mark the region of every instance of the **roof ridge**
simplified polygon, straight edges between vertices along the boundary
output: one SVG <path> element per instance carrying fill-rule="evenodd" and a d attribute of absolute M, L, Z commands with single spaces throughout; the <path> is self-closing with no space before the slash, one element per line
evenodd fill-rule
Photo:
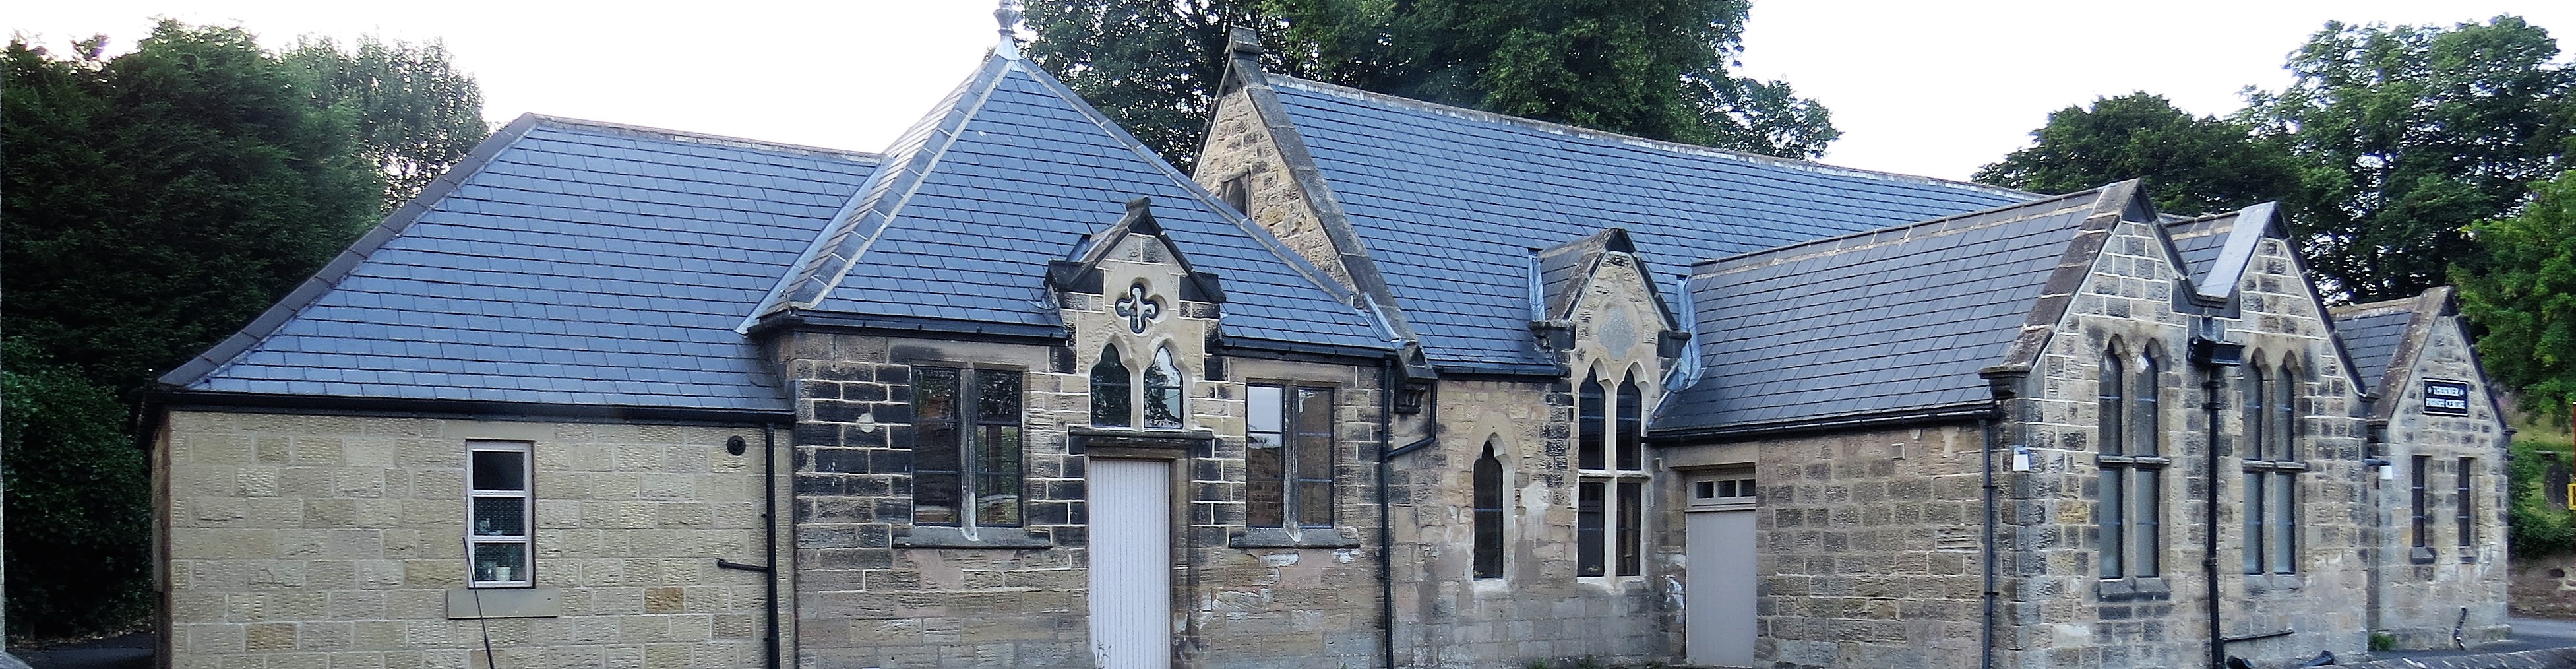
<path fill-rule="evenodd" d="M 1283 74 L 1264 72 L 1266 82 L 1352 98 L 1381 101 L 1460 118 L 1521 126 L 1538 131 L 1589 139 L 1608 140 L 1672 153 L 1691 154 L 1806 170 L 1810 170 L 1892 181 L 1923 183 L 2014 196 L 2041 196 L 2045 194 L 1965 181 L 1843 166 L 1650 138 L 1521 117 L 1405 97 L 1295 77 Z"/>
<path fill-rule="evenodd" d="M 1285 264 L 1295 273 L 1329 297 L 1343 301 L 1352 300 L 1352 292 L 1325 276 L 1322 270 L 1302 255 L 1291 250 L 1264 227 L 1252 223 L 1247 215 L 1237 211 L 1155 152 L 1042 68 L 1026 67 L 1024 71 L 1063 97 L 1088 119 L 1107 132 L 1130 151 L 1156 167 L 1191 196 L 1224 219 Z M 1372 321 L 1382 321 L 1382 315 L 1371 309 L 1356 309 Z M 1386 323 L 1374 322 L 1382 330 Z"/>
<path fill-rule="evenodd" d="M 819 303 L 829 296 L 916 192 L 924 175 L 934 168 L 965 126 L 989 99 L 1013 64 L 1010 59 L 990 55 L 970 76 L 896 140 L 901 160 L 886 160 L 817 233 L 814 239 L 780 277 L 777 283 L 746 315 L 735 331 L 747 334 L 763 317 Z M 862 233 L 857 228 L 875 218 L 876 229 Z M 841 256 L 836 267 L 825 268 L 833 256 Z M 885 199 L 894 190 L 901 191 L 890 204 Z M 811 283 L 818 286 L 809 292 L 804 287 Z"/>
<path fill-rule="evenodd" d="M 705 143 L 749 149 L 793 152 L 834 154 L 849 158 L 882 159 L 883 153 L 814 146 L 700 132 L 686 131 L 623 123 L 530 113 L 525 115 L 542 124 L 654 136 L 661 139 L 695 143 Z"/>
<path fill-rule="evenodd" d="M 453 190 L 480 173 L 500 153 L 513 146 L 544 118 L 534 114 L 523 114 L 490 135 L 447 170 L 289 292 L 233 334 L 156 379 L 161 384 L 183 388 L 205 380 L 235 362 L 248 350 L 275 334 L 304 310 L 332 291 L 365 260 L 401 234 Z"/>
<path fill-rule="evenodd" d="M 2081 196 L 2091 195 L 2098 198 L 2104 187 L 2091 189 L 2014 204 L 1908 223 L 1882 227 L 1751 251 L 1724 257 L 1700 260 L 1693 264 L 1693 275 L 1698 274 L 1702 268 L 1732 268 L 1728 266 L 1747 266 L 1756 258 L 1812 247 L 1838 243 L 1858 238 L 1873 237 L 1895 231 L 1942 224 L 2014 209 L 2030 208 L 2054 202 L 2071 201 Z M 1961 231 L 2019 220 L 2027 217 L 2017 217 L 1997 220 L 1975 226 L 1954 229 L 1946 232 Z M 2048 210 L 2052 212 L 2076 207 L 2065 206 Z"/>

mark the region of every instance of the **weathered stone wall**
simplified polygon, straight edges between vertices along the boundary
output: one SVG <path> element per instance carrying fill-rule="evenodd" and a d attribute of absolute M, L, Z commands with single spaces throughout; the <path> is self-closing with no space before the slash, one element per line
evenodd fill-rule
<path fill-rule="evenodd" d="M 1439 443 L 1395 462 L 1395 585 L 1399 664 L 1417 667 L 1525 666 L 1531 662 L 1591 658 L 1604 665 L 1668 659 L 1669 634 L 1662 622 L 1665 577 L 1678 572 L 1677 537 L 1647 531 L 1643 576 L 1576 576 L 1576 475 L 1571 434 L 1575 398 L 1565 385 L 1499 380 L 1445 380 L 1438 390 Z M 1474 578 L 1473 465 L 1489 441 L 1504 465 L 1504 569 L 1502 578 Z M 1645 528 L 1659 528 L 1660 505 L 1649 501 Z M 1659 478 L 1648 489 L 1667 484 Z"/>
<path fill-rule="evenodd" d="M 1195 170 L 1195 179 L 1213 192 L 1223 193 L 1228 181 L 1240 179 L 1245 191 L 1246 215 L 1347 288 L 1356 286 L 1348 270 L 1338 258 L 1341 251 L 1329 235 L 1283 155 L 1277 134 L 1254 104 L 1252 88 L 1243 88 L 1220 98 Z"/>
<path fill-rule="evenodd" d="M 2153 230 L 2136 222 L 2116 226 L 2039 364 L 2012 403 L 2003 441 L 2031 449 L 2035 471 L 2006 474 L 2004 597 L 2003 656 L 2024 667 L 2160 667 L 2202 663 L 2209 649 L 2207 579 L 2201 567 L 2210 459 L 2217 456 L 2218 542 L 2221 635 L 2235 637 L 2291 630 L 2297 634 L 2229 645 L 2229 652 L 2264 664 L 2330 649 L 2354 653 L 2364 648 L 2362 535 L 2367 520 L 2358 485 L 2362 425 L 2355 416 L 2357 395 L 2295 263 L 2277 240 L 2267 240 L 2241 285 L 2241 317 L 2221 319 L 2252 356 L 2297 357 L 2309 379 L 2303 388 L 2304 436 L 2298 446 L 2309 471 L 2296 477 L 2300 493 L 2298 574 L 2248 577 L 2243 572 L 2240 371 L 2226 371 L 2218 396 L 2217 448 L 2212 449 L 2204 372 L 2189 365 L 2185 349 L 2195 317 L 2174 310 L 2177 271 Z M 2169 460 L 2160 476 L 2160 568 L 2154 577 L 2105 580 L 2098 573 L 2099 526 L 2098 401 L 2100 359 L 2116 343 L 2131 359 L 2153 349 L 2159 364 L 2159 449 Z"/>
<path fill-rule="evenodd" d="M 759 574 L 718 569 L 716 559 L 766 564 L 761 554 L 760 427 L 690 427 L 635 424 L 515 422 L 173 411 L 158 448 L 168 470 L 158 500 L 168 560 L 165 590 L 172 667 L 485 667 L 480 651 L 487 626 L 498 666 L 680 669 L 756 666 L 762 656 L 763 585 Z M 465 468 L 468 438 L 528 441 L 534 456 L 534 584 L 558 595 L 557 616 L 451 620 L 447 598 L 467 581 Z M 722 445 L 737 435 L 756 446 L 739 457 Z M 487 589 L 493 603 L 512 598 L 515 589 Z"/>
<path fill-rule="evenodd" d="M 2400 648 L 2449 648 L 2455 626 L 2461 629 L 2462 641 L 2471 645 L 2506 638 L 2505 605 L 2509 567 L 2504 545 L 2505 477 L 2503 420 L 2485 399 L 2489 390 L 2454 316 L 2439 317 L 2426 332 L 2403 387 L 2382 388 L 2383 402 L 2395 402 L 2380 451 L 2396 465 L 2394 481 L 2368 480 L 2384 527 L 2378 631 L 2395 637 Z M 2461 381 L 2471 386 L 2468 416 L 2432 415 L 2424 411 L 2425 379 Z M 2422 549 L 2414 547 L 2410 469 L 2418 455 L 2430 457 L 2427 480 L 2429 531 Z M 2455 516 L 2462 502 L 2458 495 L 2459 458 L 2474 458 L 2471 476 L 2474 516 L 2469 545 L 2463 548 Z"/>
<path fill-rule="evenodd" d="M 1063 347 L 941 341 L 811 332 L 782 334 L 782 363 L 798 395 L 796 512 L 801 666 L 829 669 L 887 666 L 1077 666 L 1091 664 L 1086 464 L 1091 456 L 1074 450 L 1076 435 L 1203 437 L 1202 445 L 1172 455 L 1176 477 L 1174 548 L 1175 657 L 1183 666 L 1332 667 L 1373 665 L 1380 653 L 1376 545 L 1375 463 L 1380 407 L 1376 367 L 1224 356 L 1208 347 L 1221 306 L 1179 298 L 1180 267 L 1159 242 L 1133 236 L 1101 262 L 1105 295 L 1069 292 L 1057 296 L 1073 338 Z M 1021 374 L 1023 385 L 1024 527 L 983 529 L 976 538 L 913 524 L 912 496 L 914 366 L 932 364 Z M 1337 406 L 1333 529 L 1259 533 L 1246 529 L 1244 390 L 1248 381 L 1331 387 Z M 1169 346 L 1186 384 L 1186 426 L 1166 432 L 1090 426 L 1090 371 L 1105 347 L 1114 345 L 1131 371 L 1144 369 L 1156 348 Z M 1170 309 L 1139 333 L 1113 311 L 1115 299 L 1137 282 Z"/>
<path fill-rule="evenodd" d="M 1769 439 L 1758 442 L 1756 532 L 1758 536 L 1759 622 L 1756 655 L 1781 667 L 1974 667 L 1979 661 L 1983 601 L 1981 435 L 1973 423 Z M 1680 514 L 1670 514 L 1678 536 Z"/>

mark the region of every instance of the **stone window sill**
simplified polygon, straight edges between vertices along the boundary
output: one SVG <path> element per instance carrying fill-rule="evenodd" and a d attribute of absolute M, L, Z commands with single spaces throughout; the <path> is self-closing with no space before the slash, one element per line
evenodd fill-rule
<path fill-rule="evenodd" d="M 1292 530 L 1279 528 L 1247 528 L 1229 536 L 1228 545 L 1233 548 L 1356 548 L 1361 545 L 1357 539 L 1342 537 L 1334 528 L 1305 528 Z"/>
<path fill-rule="evenodd" d="M 899 548 L 999 549 L 1018 550 L 1052 548 L 1053 544 L 1049 536 L 1029 533 L 1025 528 L 977 528 L 975 536 L 968 537 L 962 528 L 941 526 L 914 526 L 908 535 L 892 537 L 892 546 Z"/>
<path fill-rule="evenodd" d="M 2415 547 L 2410 551 L 2409 560 L 2411 564 L 2425 565 L 2435 563 L 2439 556 L 2434 550 L 2427 547 Z"/>
<path fill-rule="evenodd" d="M 446 591 L 446 617 L 452 619 L 560 617 L 560 598 L 558 589 L 551 587 L 524 587 L 520 588 L 457 588 Z"/>
<path fill-rule="evenodd" d="M 2171 594 L 2170 585 L 2161 577 L 2126 577 L 2097 581 L 2097 599 L 2105 602 L 2149 599 L 2160 600 L 2169 598 Z"/>
<path fill-rule="evenodd" d="M 2304 575 L 2295 573 L 2272 573 L 2268 574 L 2245 574 L 2245 582 L 2248 587 L 2249 594 L 2258 595 L 2277 593 L 2288 595 L 2295 595 L 2303 589 L 2305 581 Z"/>

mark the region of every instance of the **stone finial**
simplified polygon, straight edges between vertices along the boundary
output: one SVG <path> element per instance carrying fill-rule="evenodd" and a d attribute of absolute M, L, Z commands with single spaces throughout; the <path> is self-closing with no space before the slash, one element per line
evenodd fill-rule
<path fill-rule="evenodd" d="M 1024 19 L 1024 6 L 1020 0 L 1001 0 L 998 7 L 993 13 L 998 25 L 997 32 L 1000 38 L 996 53 L 1008 58 L 1017 58 L 1019 54 L 1017 40 L 1017 32 Z"/>
<path fill-rule="evenodd" d="M 1251 28 L 1243 26 L 1230 26 L 1228 48 L 1230 53 L 1236 56 L 1255 56 L 1265 52 L 1260 45 L 1260 40 L 1256 31 Z"/>

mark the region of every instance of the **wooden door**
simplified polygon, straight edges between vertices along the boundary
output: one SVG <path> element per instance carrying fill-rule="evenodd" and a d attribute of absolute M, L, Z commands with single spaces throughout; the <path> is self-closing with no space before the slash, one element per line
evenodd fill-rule
<path fill-rule="evenodd" d="M 1757 575 L 1753 482 L 1749 472 L 1692 480 L 1686 518 L 1686 568 L 1685 601 L 1686 651 L 1689 664 L 1710 667 L 1752 667 L 1755 662 Z"/>

